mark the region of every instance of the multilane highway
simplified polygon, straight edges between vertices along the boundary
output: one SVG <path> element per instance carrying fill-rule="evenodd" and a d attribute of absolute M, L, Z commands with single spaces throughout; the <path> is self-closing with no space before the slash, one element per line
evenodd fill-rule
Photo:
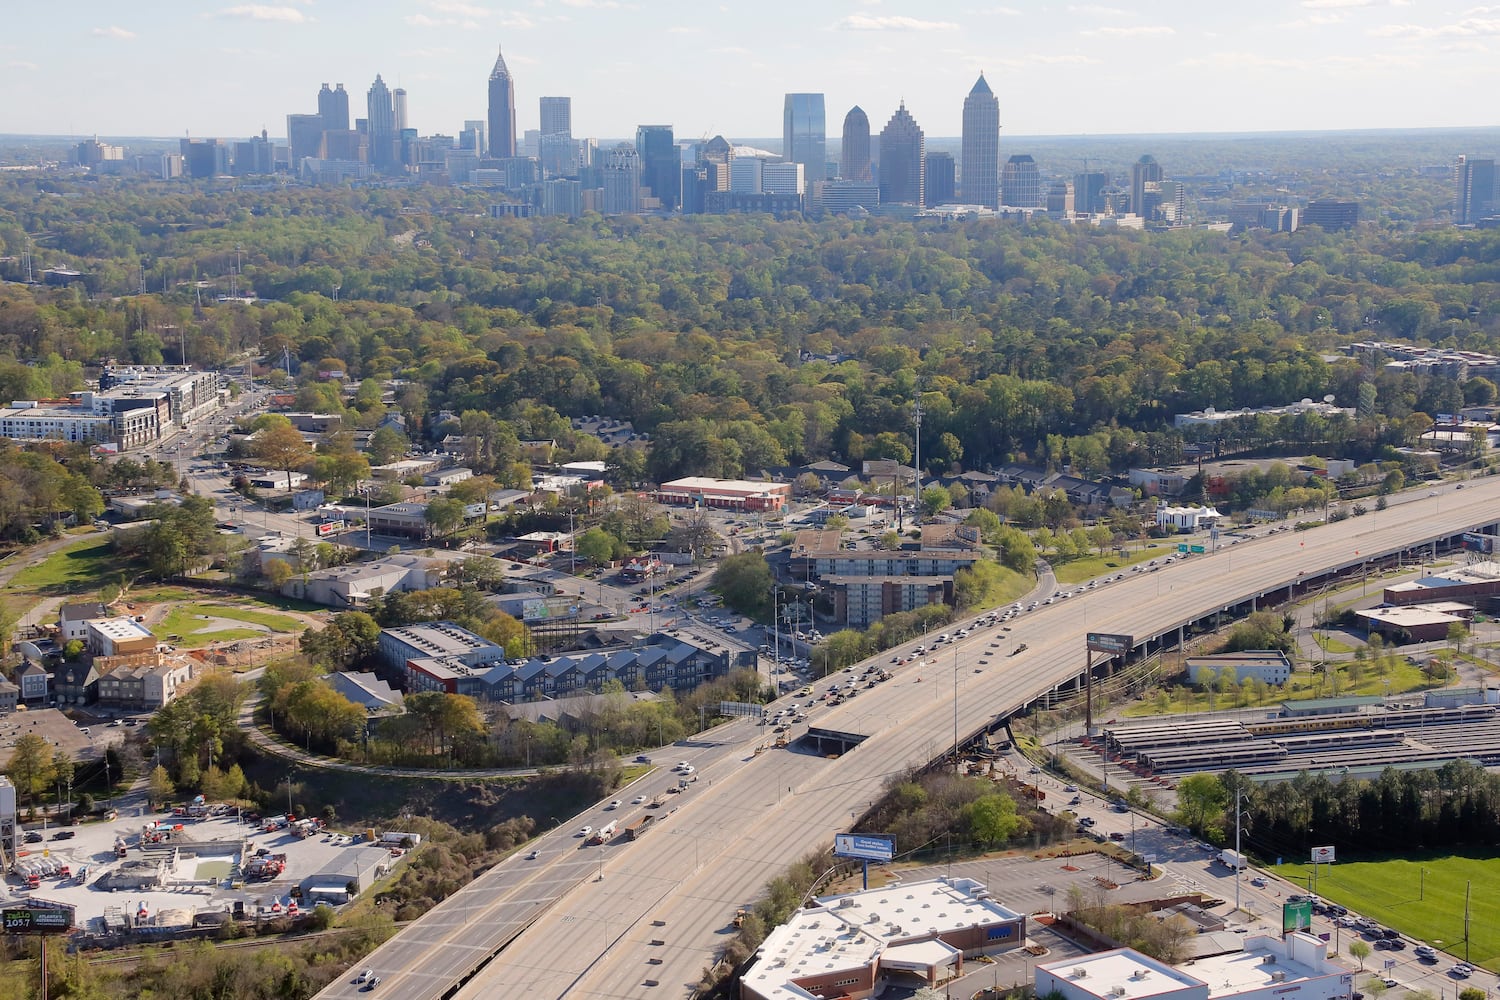
<path fill-rule="evenodd" d="M 1084 667 L 1084 631 L 1118 632 L 1143 637 L 1171 631 L 1197 617 L 1265 595 L 1283 598 L 1290 583 L 1415 547 L 1500 518 L 1500 479 L 1493 478 L 1304 532 L 1280 532 L 1105 585 L 1013 620 L 1011 632 L 983 629 L 836 708 L 813 708 L 810 725 L 868 735 L 859 747 L 834 760 L 791 749 L 752 753 L 768 732 L 747 718 L 715 728 L 698 743 L 680 744 L 668 752 L 695 765 L 697 781 L 670 801 L 666 818 L 637 842 L 582 848 L 575 828 L 615 818 L 628 824 L 642 807 L 630 805 L 609 813 L 593 807 L 542 839 L 542 857 L 533 862 L 516 855 L 446 901 L 361 962 L 383 978 L 379 992 L 407 1000 L 539 997 L 601 998 L 680 997 L 689 994 L 729 936 L 733 910 L 754 900 L 767 880 L 844 830 L 880 796 L 885 781 L 944 752 L 958 733 L 967 735 L 1077 677 Z M 663 773 L 676 760 L 656 761 L 665 766 L 620 795 L 655 794 L 678 779 Z M 345 980 L 324 990 L 323 997 L 355 997 L 359 987 Z M 452 988 L 480 963 L 484 965 L 456 992 Z M 486 963 L 483 958 L 507 940 L 510 945 Z M 911 643 L 876 659 L 910 652 Z"/>

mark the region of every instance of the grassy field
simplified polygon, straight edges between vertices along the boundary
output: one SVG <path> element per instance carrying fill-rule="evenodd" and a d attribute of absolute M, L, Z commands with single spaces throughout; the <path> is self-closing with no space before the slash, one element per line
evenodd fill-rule
<path fill-rule="evenodd" d="M 125 572 L 135 570 L 130 563 L 121 561 L 111 553 L 111 540 L 107 537 L 92 536 L 58 551 L 35 565 L 28 566 L 15 575 L 7 590 L 46 596 L 56 596 L 87 591 L 96 591 Z"/>
<path fill-rule="evenodd" d="M 1423 855 L 1400 859 L 1348 862 L 1319 866 L 1316 891 L 1319 896 L 1365 914 L 1414 938 L 1463 957 L 1465 894 L 1469 886 L 1470 925 L 1469 960 L 1493 970 L 1500 967 L 1500 857 L 1473 855 Z M 1284 864 L 1272 870 L 1284 878 L 1313 890 L 1311 864 Z"/>
<path fill-rule="evenodd" d="M 1316 632 L 1313 640 L 1326 652 L 1332 654 L 1348 654 L 1354 652 L 1354 647 L 1343 641 L 1321 632 Z"/>
<path fill-rule="evenodd" d="M 163 620 L 153 628 L 153 633 L 163 639 L 171 635 L 180 636 L 179 644 L 188 648 L 266 635 L 270 633 L 292 633 L 302 631 L 302 622 L 288 616 L 238 606 L 203 603 L 189 603 L 176 605 Z M 244 622 L 262 628 L 223 628 L 220 619 Z"/>
<path fill-rule="evenodd" d="M 1073 584 L 1126 568 L 1132 565 L 1176 553 L 1175 543 L 1152 542 L 1143 548 L 1129 549 L 1124 559 L 1114 553 L 1077 559 L 1054 567 L 1054 574 L 1060 584 Z"/>
<path fill-rule="evenodd" d="M 1282 701 L 1308 699 L 1334 696 L 1335 692 L 1319 670 L 1295 672 L 1287 686 L 1269 688 L 1263 701 L 1245 700 L 1237 693 L 1227 695 L 1215 694 L 1211 700 L 1208 693 L 1196 686 L 1178 686 L 1170 689 L 1171 701 L 1166 704 L 1152 698 L 1131 703 L 1120 710 L 1120 714 L 1129 717 L 1222 710 L 1247 707 L 1276 706 Z M 1423 671 L 1403 657 L 1382 676 L 1368 663 L 1363 666 L 1363 675 L 1357 683 L 1350 680 L 1352 661 L 1337 664 L 1333 672 L 1338 681 L 1336 695 L 1341 696 L 1364 696 L 1407 693 L 1442 686 L 1446 681 L 1432 682 Z"/>

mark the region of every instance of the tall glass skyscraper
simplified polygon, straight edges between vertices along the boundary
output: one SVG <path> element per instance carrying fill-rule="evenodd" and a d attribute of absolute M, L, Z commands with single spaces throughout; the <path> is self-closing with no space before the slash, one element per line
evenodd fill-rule
<path fill-rule="evenodd" d="M 641 165 L 641 181 L 660 202 L 663 210 L 672 211 L 679 206 L 681 199 L 682 159 L 675 141 L 672 125 L 643 126 L 637 128 L 636 147 Z"/>
<path fill-rule="evenodd" d="M 544 96 L 540 98 L 539 156 L 544 173 L 549 177 L 575 176 L 577 172 L 577 160 L 576 147 L 571 134 L 571 97 Z"/>
<path fill-rule="evenodd" d="M 805 184 L 826 179 L 826 129 L 824 95 L 820 93 L 787 93 L 784 102 L 783 143 L 782 157 L 784 161 L 802 164 Z"/>
<path fill-rule="evenodd" d="M 510 158 L 516 156 L 516 119 L 513 81 L 503 58 L 503 52 L 499 52 L 488 83 L 488 120 L 489 156 L 496 158 Z"/>
<path fill-rule="evenodd" d="M 323 129 L 333 131 L 347 131 L 350 127 L 350 120 L 348 95 L 342 83 L 338 84 L 336 90 L 331 88 L 324 82 L 318 96 L 318 113 L 323 121 Z"/>
<path fill-rule="evenodd" d="M 843 126 L 841 156 L 841 178 L 846 181 L 867 182 L 872 180 L 870 146 L 870 127 L 867 115 L 859 106 L 854 106 L 846 115 Z"/>
<path fill-rule="evenodd" d="M 962 119 L 961 173 L 959 180 L 964 203 L 996 209 L 1000 202 L 999 113 L 998 101 L 981 74 L 964 103 Z"/>
<path fill-rule="evenodd" d="M 369 143 L 370 161 L 377 169 L 388 170 L 399 162 L 395 109 L 391 92 L 378 73 L 367 94 L 367 132 Z"/>
<path fill-rule="evenodd" d="M 902 102 L 880 134 L 879 159 L 879 191 L 881 204 L 910 204 L 920 207 L 924 205 L 925 165 L 925 135 Z"/>

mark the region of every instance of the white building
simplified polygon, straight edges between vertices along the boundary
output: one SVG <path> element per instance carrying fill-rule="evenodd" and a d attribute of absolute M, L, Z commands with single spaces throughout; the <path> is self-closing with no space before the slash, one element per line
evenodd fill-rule
<path fill-rule="evenodd" d="M 1186 661 L 1186 668 L 1193 682 L 1199 684 L 1216 679 L 1226 667 L 1233 670 L 1236 684 L 1248 678 L 1258 679 L 1268 684 L 1281 685 L 1289 681 L 1292 665 L 1286 654 L 1279 650 L 1267 650 L 1255 650 L 1190 657 Z"/>
<path fill-rule="evenodd" d="M 789 162 L 785 163 L 765 163 L 762 173 L 762 193 L 801 195 L 804 190 L 804 165 L 800 163 Z"/>
<path fill-rule="evenodd" d="M 1163 504 L 1157 508 L 1155 522 L 1158 527 L 1169 528 L 1179 531 L 1194 532 L 1215 525 L 1224 516 L 1213 507 L 1193 505 L 1185 506 L 1172 506 Z"/>
<path fill-rule="evenodd" d="M 1199 426 L 1211 426 L 1235 419 L 1265 415 L 1273 417 L 1290 416 L 1308 413 L 1329 417 L 1341 414 L 1353 417 L 1356 412 L 1354 408 L 1343 408 L 1332 404 L 1304 398 L 1298 402 L 1278 407 L 1246 408 L 1225 411 L 1210 407 L 1191 413 L 1175 414 L 1174 427 L 1179 428 Z"/>
<path fill-rule="evenodd" d="M 1299 932 L 1283 938 L 1259 934 L 1245 938 L 1243 951 L 1195 959 L 1189 972 L 1154 960 L 1128 947 L 1040 965 L 1035 968 L 1035 995 L 1058 995 L 1067 1000 L 1335 1000 L 1352 996 L 1354 973 L 1326 958 L 1328 944 L 1307 933 Z"/>
<path fill-rule="evenodd" d="M 284 595 L 341 609 L 362 607 L 373 595 L 428 589 L 439 585 L 442 577 L 442 563 L 412 555 L 400 554 L 375 560 L 313 571 L 304 576 L 288 579 L 281 589 Z"/>

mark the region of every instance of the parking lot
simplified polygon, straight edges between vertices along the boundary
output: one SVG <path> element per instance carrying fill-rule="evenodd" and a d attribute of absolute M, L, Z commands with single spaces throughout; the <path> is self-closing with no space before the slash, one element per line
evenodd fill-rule
<path fill-rule="evenodd" d="M 282 911 L 289 902 L 291 890 L 335 861 L 343 852 L 358 847 L 357 859 L 367 872 L 394 862 L 389 847 L 353 841 L 346 835 L 321 832 L 301 839 L 284 829 L 270 834 L 232 814 L 198 821 L 165 813 L 141 813 L 106 822 L 62 828 L 28 827 L 16 860 L 18 870 L 43 861 L 39 867 L 68 866 L 70 876 L 46 875 L 36 889 L 27 890 L 23 880 L 12 874 L 5 883 L 3 897 L 8 905 L 34 898 L 75 906 L 77 926 L 97 930 L 107 908 L 134 915 L 144 908 L 149 916 L 165 909 L 226 912 L 240 902 L 248 916 Z M 125 866 L 138 865 L 149 856 L 141 847 L 141 830 L 156 821 L 172 834 L 158 846 L 177 849 L 175 862 L 168 867 L 159 887 L 108 890 L 101 881 Z M 240 882 L 239 867 L 258 850 L 286 855 L 286 867 L 275 879 L 258 882 Z M 115 843 L 122 838 L 128 843 L 126 858 L 118 858 Z M 194 845 L 215 845 L 200 855 Z M 79 882 L 79 871 L 86 871 L 85 881 Z M 244 843 L 244 854 L 233 848 Z"/>

